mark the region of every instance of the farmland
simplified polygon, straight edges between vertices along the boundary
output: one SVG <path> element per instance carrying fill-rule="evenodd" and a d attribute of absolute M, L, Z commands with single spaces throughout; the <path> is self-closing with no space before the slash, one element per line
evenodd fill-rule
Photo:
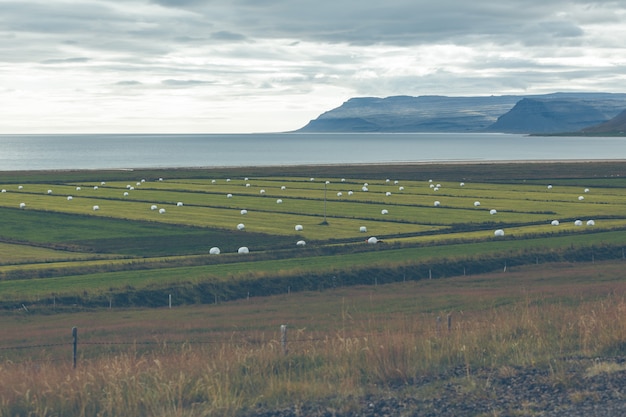
<path fill-rule="evenodd" d="M 622 359 L 626 337 L 623 265 L 626 242 L 626 164 L 621 162 L 590 163 L 292 167 L 185 170 L 31 172 L 0 173 L 0 300 L 1 312 L 0 415 L 92 416 L 402 415 L 538 415 L 602 407 L 618 415 L 623 399 L 619 382 L 626 369 Z M 78 329 L 78 367 L 71 367 L 71 326 Z M 288 338 L 280 335 L 280 325 L 288 325 Z"/>
<path fill-rule="evenodd" d="M 458 166 L 456 173 L 447 166 L 353 167 L 353 173 L 346 167 L 251 168 L 252 176 L 245 169 L 100 172 L 26 173 L 0 174 L 0 239 L 0 304 L 9 309 L 23 304 L 38 309 L 85 306 L 94 307 L 110 304 L 112 299 L 121 305 L 156 306 L 174 292 L 174 304 L 204 302 L 334 286 L 390 282 L 484 272 L 521 264 L 557 261 L 584 261 L 620 258 L 626 245 L 626 201 L 624 163 L 595 163 L 579 164 L 502 164 Z M 369 237 L 376 237 L 378 244 L 366 244 Z M 209 253 L 211 248 L 219 248 L 219 255 Z M 131 302 L 126 296 L 130 290 L 134 295 Z M 384 271 L 373 278 L 372 270 Z"/>

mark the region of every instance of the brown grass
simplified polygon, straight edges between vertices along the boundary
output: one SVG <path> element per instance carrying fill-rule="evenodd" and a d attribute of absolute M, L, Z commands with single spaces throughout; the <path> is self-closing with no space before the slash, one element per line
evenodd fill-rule
<path fill-rule="evenodd" d="M 39 416 L 234 416 L 260 406 L 275 407 L 321 400 L 340 409 L 350 409 L 356 399 L 392 386 L 410 385 L 421 379 L 461 367 L 469 383 L 476 369 L 490 368 L 501 375 L 510 375 L 519 367 L 553 367 L 555 378 L 562 378 L 557 365 L 562 358 L 574 356 L 592 357 L 619 354 L 626 341 L 626 283 L 622 275 L 623 262 L 578 265 L 543 265 L 501 273 L 371 287 L 340 288 L 326 292 L 295 294 L 247 300 L 215 306 L 200 306 L 150 310 L 111 310 L 34 317 L 22 312 L 6 315 L 0 325 L 3 347 L 43 342 L 61 344 L 50 348 L 0 351 L 4 358 L 0 365 L 0 416 L 28 415 Z M 71 367 L 70 326 L 79 326 L 79 358 L 77 370 Z M 288 324 L 288 354 L 282 352 L 279 324 Z M 613 372 L 613 368 L 597 366 L 588 373 Z M 451 313 L 451 328 L 447 326 L 447 315 Z"/>

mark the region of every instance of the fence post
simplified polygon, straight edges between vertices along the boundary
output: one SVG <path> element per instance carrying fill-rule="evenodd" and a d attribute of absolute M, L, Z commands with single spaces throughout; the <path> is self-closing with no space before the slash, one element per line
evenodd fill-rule
<path fill-rule="evenodd" d="M 450 332 L 452 327 L 452 315 L 450 312 L 447 316 L 447 328 L 448 332 Z"/>
<path fill-rule="evenodd" d="M 282 325 L 280 326 L 281 336 L 281 344 L 283 351 L 284 354 L 286 355 L 288 351 L 287 348 L 287 325 Z"/>
<path fill-rule="evenodd" d="M 437 316 L 436 319 L 436 330 L 437 336 L 440 336 L 441 328 L 441 316 Z"/>
<path fill-rule="evenodd" d="M 72 330 L 72 334 L 73 342 L 72 341 L 73 348 L 73 368 L 76 368 L 77 364 L 77 349 L 78 335 L 78 331 L 77 327 L 73 327 Z"/>

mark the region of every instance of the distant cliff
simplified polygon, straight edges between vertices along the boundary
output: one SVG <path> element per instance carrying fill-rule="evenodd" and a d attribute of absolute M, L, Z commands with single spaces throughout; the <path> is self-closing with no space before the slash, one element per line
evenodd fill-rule
<path fill-rule="evenodd" d="M 573 131 L 604 122 L 614 117 L 626 107 L 626 94 L 594 93 L 556 93 L 547 95 L 517 96 L 452 97 L 442 96 L 397 96 L 384 98 L 368 97 L 350 99 L 338 108 L 325 112 L 302 128 L 297 132 L 492 132 L 515 133 L 553 133 L 567 131 Z"/>

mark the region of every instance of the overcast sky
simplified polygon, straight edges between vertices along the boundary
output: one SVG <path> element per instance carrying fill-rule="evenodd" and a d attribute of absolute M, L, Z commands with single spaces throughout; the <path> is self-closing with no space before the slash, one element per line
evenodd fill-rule
<path fill-rule="evenodd" d="M 503 0 L 171 0 L 0 0 L 0 133 L 132 132 L 159 133 L 232 133 L 292 131 L 352 97 L 406 95 L 482 95 L 529 94 L 568 91 L 626 92 L 626 1 Z"/>

